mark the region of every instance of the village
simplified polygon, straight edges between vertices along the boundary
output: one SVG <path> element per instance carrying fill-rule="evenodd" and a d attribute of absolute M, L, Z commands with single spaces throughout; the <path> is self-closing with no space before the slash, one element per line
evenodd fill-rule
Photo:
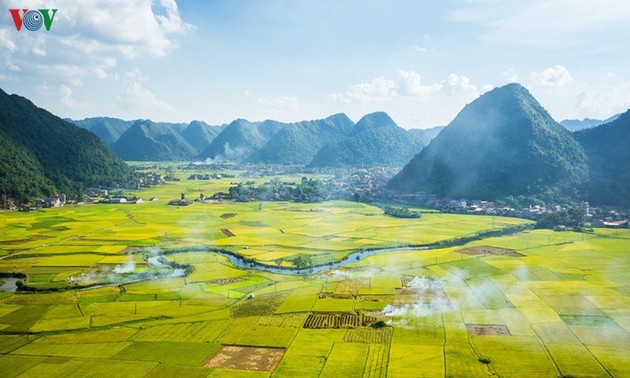
<path fill-rule="evenodd" d="M 187 181 L 201 181 L 231 179 L 238 177 L 250 179 L 244 182 L 230 181 L 230 192 L 217 192 L 208 195 L 201 193 L 188 199 L 184 192 L 177 199 L 169 199 L 167 204 L 173 206 L 189 206 L 196 202 L 217 204 L 229 199 L 240 202 L 261 201 L 283 201 L 316 202 L 331 200 L 345 200 L 383 205 L 392 204 L 415 208 L 437 210 L 447 213 L 517 217 L 541 222 L 545 227 L 560 231 L 579 225 L 588 225 L 592 227 L 625 228 L 629 226 L 628 216 L 619 210 L 593 206 L 587 202 L 572 205 L 562 204 L 545 204 L 540 200 L 528 198 L 511 198 L 501 201 L 490 201 L 481 199 L 451 198 L 423 192 L 403 193 L 388 189 L 386 183 L 397 170 L 393 168 L 380 167 L 360 169 L 337 168 L 317 169 L 294 166 L 284 166 L 241 164 L 188 164 L 176 168 L 183 171 L 197 170 L 187 176 Z M 159 173 L 159 165 L 137 167 L 134 180 L 115 187 L 96 187 L 87 189 L 81 201 L 70 200 L 62 193 L 35 200 L 20 207 L 20 211 L 34 211 L 44 208 L 55 208 L 70 204 L 113 204 L 136 205 L 146 201 L 153 202 L 158 201 L 157 196 L 146 199 L 134 193 L 150 187 L 181 181 L 175 174 L 172 167 L 168 167 L 166 174 Z M 299 183 L 283 181 L 283 177 L 303 175 L 318 176 L 319 179 Z M 296 189 L 301 185 L 307 185 L 308 197 L 295 198 Z M 256 186 L 254 179 L 269 178 L 263 185 Z M 557 215 L 572 214 L 573 223 Z M 18 210 L 14 205 L 9 210 Z M 301 188 L 300 193 L 306 192 Z"/>

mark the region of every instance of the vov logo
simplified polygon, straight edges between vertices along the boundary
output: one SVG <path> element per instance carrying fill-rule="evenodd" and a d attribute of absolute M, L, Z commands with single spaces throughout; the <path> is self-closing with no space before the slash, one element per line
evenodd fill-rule
<path fill-rule="evenodd" d="M 9 9 L 17 31 L 21 31 L 23 25 L 28 31 L 35 31 L 40 30 L 43 25 L 47 31 L 50 31 L 57 9 L 40 9 L 36 10 L 22 9 Z"/>

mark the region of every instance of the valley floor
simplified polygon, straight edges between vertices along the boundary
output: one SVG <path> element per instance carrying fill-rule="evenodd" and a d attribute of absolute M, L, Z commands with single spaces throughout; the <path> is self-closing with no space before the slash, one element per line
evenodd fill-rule
<path fill-rule="evenodd" d="M 160 201 L 135 205 L 89 205 L 25 213 L 0 213 L 0 273 L 24 274 L 28 287 L 52 292 L 12 293 L 6 284 L 0 292 L 0 377 L 73 376 L 326 377 L 364 376 L 373 377 L 480 377 L 496 375 L 504 377 L 623 377 L 630 369 L 630 296 L 630 230 L 596 229 L 594 234 L 538 230 L 474 241 L 462 246 L 428 250 L 407 250 L 378 254 L 338 269 L 310 275 L 289 275 L 237 268 L 219 253 L 185 250 L 202 245 L 229 250 L 271 265 L 291 266 L 294 258 L 307 255 L 317 265 L 341 260 L 356 249 L 430 243 L 530 223 L 521 219 L 429 213 L 416 220 L 388 217 L 378 208 L 350 202 L 329 202 L 320 204 L 272 203 L 199 203 L 179 208 L 166 205 L 167 200 L 187 194 L 223 190 L 229 182 L 182 182 L 148 190 L 143 196 L 157 196 Z M 86 290 L 71 287 L 76 284 L 95 284 Z M 163 253 L 181 247 L 181 253 Z"/>

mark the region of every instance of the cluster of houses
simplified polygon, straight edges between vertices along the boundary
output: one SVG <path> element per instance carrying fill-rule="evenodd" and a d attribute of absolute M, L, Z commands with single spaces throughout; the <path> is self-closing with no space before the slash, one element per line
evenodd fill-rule
<path fill-rule="evenodd" d="M 422 207 L 433 208 L 460 213 L 488 215 L 495 215 L 506 216 L 537 220 L 547 215 L 565 210 L 567 209 L 559 205 L 544 206 L 540 205 L 532 205 L 521 208 L 515 208 L 507 206 L 500 206 L 491 201 L 462 199 L 453 199 L 420 192 L 413 194 L 390 192 L 386 194 L 387 200 L 395 203 L 408 204 L 416 204 Z M 584 213 L 583 220 L 591 223 L 596 227 L 609 227 L 613 228 L 628 227 L 628 219 L 623 217 L 618 211 L 612 211 L 604 215 L 597 216 L 592 213 L 594 209 L 590 206 L 588 202 L 582 202 L 580 208 Z M 558 226 L 558 231 L 562 231 L 564 226 Z"/>
<path fill-rule="evenodd" d="M 30 203 L 24 204 L 19 207 L 19 210 L 25 212 L 34 211 L 38 210 L 42 208 L 53 208 L 60 207 L 65 205 L 67 200 L 65 194 L 62 193 L 60 194 L 53 195 L 43 199 L 37 199 Z M 15 207 L 9 210 L 14 210 L 18 207 Z"/>
<path fill-rule="evenodd" d="M 599 219 L 593 219 L 592 224 L 597 227 L 604 227 L 615 228 L 628 227 L 629 223 L 628 219 L 623 218 L 619 212 L 615 211 L 610 211 L 606 217 Z"/>
<path fill-rule="evenodd" d="M 188 177 L 188 180 L 206 180 L 215 179 L 219 180 L 225 178 L 233 178 L 236 176 L 232 174 L 222 173 L 214 172 L 216 173 L 210 174 L 193 174 Z"/>
<path fill-rule="evenodd" d="M 66 202 L 66 195 L 62 193 L 63 194 L 54 195 L 47 198 L 43 200 L 43 207 L 51 208 L 52 207 L 58 207 L 63 206 Z"/>

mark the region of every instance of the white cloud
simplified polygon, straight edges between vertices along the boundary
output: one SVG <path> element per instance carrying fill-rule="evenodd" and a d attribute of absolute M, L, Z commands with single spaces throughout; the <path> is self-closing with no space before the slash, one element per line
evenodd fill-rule
<path fill-rule="evenodd" d="M 347 91 L 328 95 L 328 99 L 335 102 L 347 103 L 356 102 L 363 104 L 388 102 L 393 100 L 397 97 L 406 97 L 425 98 L 430 97 L 440 92 L 442 88 L 442 84 L 434 83 L 423 86 L 420 74 L 413 71 L 400 70 L 396 80 L 386 78 L 382 76 L 374 79 L 368 82 L 348 85 Z"/>
<path fill-rule="evenodd" d="M 16 51 L 17 47 L 13 41 L 9 38 L 8 31 L 7 29 L 4 29 L 0 30 L 0 48 L 6 49 L 10 52 Z"/>
<path fill-rule="evenodd" d="M 476 86 L 472 85 L 468 77 L 462 75 L 460 76 L 454 73 L 448 75 L 446 82 L 447 86 L 452 93 L 458 93 L 471 96 L 472 97 L 479 97 L 480 92 Z"/>
<path fill-rule="evenodd" d="M 400 70 L 399 72 L 399 78 L 397 82 L 398 95 L 409 96 L 418 96 L 420 97 L 433 95 L 437 93 L 442 89 L 442 85 L 437 83 L 426 85 L 422 85 L 421 76 L 417 72 Z"/>
<path fill-rule="evenodd" d="M 618 88 L 605 91 L 606 92 L 583 92 L 576 96 L 576 111 L 575 116 L 580 118 L 587 117 L 604 119 L 616 114 L 630 109 L 630 82 L 626 82 Z"/>
<path fill-rule="evenodd" d="M 572 82 L 573 80 L 568 70 L 564 66 L 560 65 L 555 65 L 538 72 L 533 72 L 531 76 L 532 79 L 535 84 L 543 86 L 556 87 L 561 87 L 568 84 Z"/>
<path fill-rule="evenodd" d="M 73 97 L 73 90 L 69 87 L 65 85 L 61 85 L 59 89 L 59 101 L 64 105 L 69 108 L 74 108 L 78 106 L 79 104 Z"/>
<path fill-rule="evenodd" d="M 23 68 L 28 73 L 44 73 L 58 76 L 61 83 L 69 83 L 68 78 L 76 82 L 85 80 L 86 76 L 95 75 L 99 78 L 104 79 L 114 76 L 109 71 L 115 67 L 117 59 L 133 59 L 141 57 L 157 57 L 164 56 L 178 46 L 175 36 L 191 30 L 192 26 L 181 19 L 175 0 L 84 0 L 80 1 L 68 0 L 55 0 L 54 7 L 59 9 L 55 16 L 50 32 L 18 33 L 14 30 L 13 22 L 9 12 L 0 12 L 0 50 L 4 58 Z M 53 7 L 48 0 L 29 0 L 27 7 L 36 9 Z M 4 8 L 20 8 L 26 6 L 23 1 L 10 0 L 3 4 Z M 73 76 L 65 77 L 70 72 Z"/>
<path fill-rule="evenodd" d="M 364 104 L 375 102 L 391 101 L 396 95 L 396 82 L 381 76 L 369 82 L 348 85 L 348 89 L 341 93 L 332 94 L 328 95 L 328 99 L 337 102 L 347 103 L 358 102 Z"/>
<path fill-rule="evenodd" d="M 130 83 L 130 86 L 119 94 L 117 98 L 120 105 L 124 108 L 129 108 L 134 110 L 143 114 L 147 111 L 173 111 L 173 108 L 167 103 L 159 99 L 148 89 L 144 85 L 148 80 L 148 78 L 142 74 L 141 70 L 135 69 L 124 73 L 124 82 Z"/>

